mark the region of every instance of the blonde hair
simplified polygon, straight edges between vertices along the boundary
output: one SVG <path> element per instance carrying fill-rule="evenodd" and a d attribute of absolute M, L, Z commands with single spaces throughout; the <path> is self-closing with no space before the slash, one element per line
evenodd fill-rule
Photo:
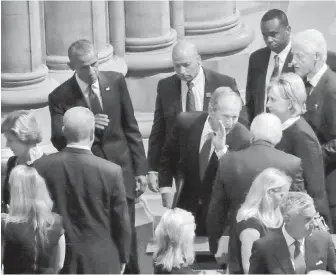
<path fill-rule="evenodd" d="M 193 245 L 195 233 L 195 221 L 193 215 L 188 211 L 178 208 L 174 208 L 174 209 L 166 211 L 163 215 L 155 231 L 155 238 L 157 245 L 157 249 L 154 254 L 154 261 L 157 266 L 162 265 L 164 269 L 171 271 L 174 267 L 178 268 L 182 266 L 190 266 L 194 261 L 194 257 L 195 257 Z"/>
<path fill-rule="evenodd" d="M 35 168 L 24 165 L 17 165 L 12 171 L 9 178 L 9 182 L 11 195 L 9 207 L 9 212 L 6 218 L 6 223 L 22 223 L 27 222 L 32 225 L 38 234 L 42 249 L 44 244 L 48 242 L 47 235 L 48 230 L 50 229 L 54 222 L 54 217 L 51 212 L 53 205 L 53 203 L 51 199 L 44 180 L 38 173 Z"/>
<path fill-rule="evenodd" d="M 270 83 L 267 89 L 268 93 L 272 91 L 276 91 L 284 101 L 285 100 L 289 102 L 291 108 L 289 109 L 292 113 L 292 116 L 300 116 L 306 112 L 306 106 L 305 104 L 307 97 L 306 89 L 303 81 L 301 77 L 294 73 L 287 73 L 279 75 L 281 76 L 277 79 L 273 79 Z"/>
<path fill-rule="evenodd" d="M 245 201 L 240 208 L 237 214 L 236 218 L 237 222 L 251 218 L 255 218 L 259 220 L 267 227 L 271 228 L 275 228 L 281 226 L 283 222 L 283 219 L 280 210 L 280 205 L 276 206 L 273 201 L 269 194 L 270 190 L 286 186 L 290 187 L 292 180 L 286 173 L 275 168 L 267 168 L 257 175 L 257 176 L 253 182 L 247 195 Z"/>
<path fill-rule="evenodd" d="M 1 128 L 1 133 L 12 133 L 17 137 L 20 142 L 32 145 L 42 142 L 42 134 L 40 128 L 34 115 L 32 111 L 23 110 L 19 110 L 10 113 L 5 119 L 2 123 Z"/>

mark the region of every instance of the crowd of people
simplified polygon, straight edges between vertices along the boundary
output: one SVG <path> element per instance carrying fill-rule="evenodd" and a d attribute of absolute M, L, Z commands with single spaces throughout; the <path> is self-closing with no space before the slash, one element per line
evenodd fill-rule
<path fill-rule="evenodd" d="M 7 162 L 6 176 L 2 186 L 2 214 L 1 219 L 2 259 L 3 273 L 63 273 L 140 274 L 135 225 L 135 201 L 147 188 L 161 195 L 163 206 L 167 208 L 155 230 L 156 250 L 153 257 L 154 273 L 159 274 L 197 273 L 192 267 L 196 260 L 193 245 L 196 236 L 207 236 L 211 253 L 217 256 L 223 249 L 222 236 L 229 236 L 228 253 L 223 267 L 231 274 L 311 274 L 336 273 L 336 254 L 331 235 L 336 225 L 336 74 L 327 65 L 327 44 L 322 34 L 315 29 L 307 30 L 292 35 L 286 13 L 275 8 L 265 13 L 260 22 L 261 31 L 267 46 L 251 54 L 249 61 L 245 105 L 234 78 L 204 68 L 196 47 L 185 40 L 178 41 L 171 52 L 175 74 L 158 82 L 153 125 L 150 135 L 147 158 L 124 75 L 116 72 L 98 71 L 99 59 L 91 41 L 81 39 L 71 44 L 68 51 L 69 67 L 76 73 L 49 94 L 49 108 L 51 116 L 51 142 L 59 152 L 46 156 L 38 146 L 42 139 L 42 133 L 33 112 L 22 110 L 11 112 L 2 123 L 1 131 L 14 155 Z M 171 191 L 175 179 L 176 193 Z"/>

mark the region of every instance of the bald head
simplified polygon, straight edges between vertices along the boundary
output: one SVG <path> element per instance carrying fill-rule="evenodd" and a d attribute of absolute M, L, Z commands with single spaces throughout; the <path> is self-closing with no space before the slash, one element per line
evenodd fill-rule
<path fill-rule="evenodd" d="M 65 112 L 63 119 L 63 132 L 68 144 L 71 143 L 79 143 L 91 146 L 94 137 L 95 121 L 93 113 L 87 108 L 82 107 L 74 107 Z"/>
<path fill-rule="evenodd" d="M 196 49 L 195 45 L 184 40 L 177 43 L 174 47 L 172 53 L 172 59 L 175 71 L 179 78 L 184 81 L 188 82 L 195 78 L 199 71 L 201 63 L 201 59 Z"/>
<path fill-rule="evenodd" d="M 282 124 L 279 118 L 276 116 L 272 114 L 268 113 L 263 113 L 261 114 L 260 114 L 254 118 L 251 124 L 250 130 L 253 136 L 253 140 L 256 141 L 261 140 L 269 142 L 275 146 L 275 145 L 279 143 L 282 137 Z"/>

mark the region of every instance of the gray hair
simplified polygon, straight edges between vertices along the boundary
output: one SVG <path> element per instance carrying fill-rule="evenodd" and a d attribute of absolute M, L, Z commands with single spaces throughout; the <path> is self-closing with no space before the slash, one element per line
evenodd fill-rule
<path fill-rule="evenodd" d="M 74 42 L 69 46 L 68 51 L 68 56 L 71 62 L 72 58 L 73 60 L 74 54 L 82 56 L 85 55 L 93 53 L 96 54 L 94 46 L 91 41 L 85 39 L 81 39 Z"/>
<path fill-rule="evenodd" d="M 291 216 L 294 214 L 299 214 L 303 212 L 306 208 L 314 206 L 314 201 L 307 193 L 303 192 L 289 192 L 286 198 L 282 200 L 281 204 L 280 205 L 280 209 L 283 216 L 288 215 L 286 216 Z"/>
<path fill-rule="evenodd" d="M 273 79 L 270 83 L 267 89 L 268 92 L 276 90 L 282 99 L 288 101 L 290 104 L 290 110 L 293 117 L 303 115 L 306 111 L 306 107 L 305 103 L 307 98 L 307 95 L 304 83 L 301 77 L 294 73 L 286 73 L 280 75 L 279 79 Z"/>
<path fill-rule="evenodd" d="M 73 142 L 77 143 L 89 139 L 93 135 L 95 127 L 95 121 L 93 113 L 87 108 L 79 106 L 72 108 L 65 112 L 63 119 L 63 124 L 64 126 L 63 131 L 68 143 Z"/>
<path fill-rule="evenodd" d="M 276 116 L 272 114 L 268 113 L 264 113 L 257 115 L 253 120 L 251 124 L 250 131 L 253 136 L 253 141 L 261 140 L 269 142 L 274 145 L 278 144 L 280 141 L 282 137 L 282 124 L 279 118 Z"/>
<path fill-rule="evenodd" d="M 209 109 L 212 109 L 210 110 L 215 111 L 219 109 L 219 103 L 224 99 L 229 102 L 239 102 L 242 108 L 244 104 L 241 97 L 238 93 L 234 91 L 229 87 L 226 87 L 222 86 L 224 87 L 219 87 L 213 92 L 209 102 Z"/>
<path fill-rule="evenodd" d="M 315 29 L 309 29 L 297 33 L 293 38 L 292 40 L 292 44 L 303 45 L 309 50 L 309 52 L 314 54 L 317 53 L 321 56 L 322 61 L 326 62 L 327 58 L 327 44 L 325 39 L 322 33 L 319 31 Z"/>

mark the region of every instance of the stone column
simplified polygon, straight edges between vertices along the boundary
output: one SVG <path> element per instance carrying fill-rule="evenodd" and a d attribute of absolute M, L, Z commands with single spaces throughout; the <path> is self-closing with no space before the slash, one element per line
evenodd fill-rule
<path fill-rule="evenodd" d="M 185 29 L 184 25 L 185 21 L 184 10 L 184 2 L 179 0 L 170 0 L 170 16 L 171 24 L 172 28 L 176 30 L 177 34 L 177 39 L 179 40 L 183 40 L 185 36 Z"/>
<path fill-rule="evenodd" d="M 48 76 L 48 67 L 42 63 L 42 48 L 41 41 L 40 14 L 39 4 L 35 1 L 1 1 L 1 17 L 2 24 L 1 29 L 2 33 L 1 50 L 1 83 L 2 93 L 1 100 L 3 111 L 6 110 L 10 111 L 16 108 L 29 108 L 33 106 L 41 106 L 46 104 L 48 94 L 59 84 Z"/>
<path fill-rule="evenodd" d="M 71 43 L 79 39 L 87 39 L 93 42 L 98 52 L 101 70 L 112 70 L 126 73 L 126 65 L 122 66 L 113 59 L 113 48 L 109 41 L 108 18 L 108 3 L 104 1 L 44 1 L 46 48 L 47 53 L 46 62 L 52 73 L 63 81 L 70 77 L 72 73 L 69 69 L 67 65 L 68 60 L 67 51 Z"/>
<path fill-rule="evenodd" d="M 170 27 L 170 23 L 169 0 L 162 0 L 160 1 L 125 1 L 126 36 L 126 60 L 130 71 L 167 69 L 172 66 L 171 61 L 171 48 L 176 40 L 176 31 Z"/>

